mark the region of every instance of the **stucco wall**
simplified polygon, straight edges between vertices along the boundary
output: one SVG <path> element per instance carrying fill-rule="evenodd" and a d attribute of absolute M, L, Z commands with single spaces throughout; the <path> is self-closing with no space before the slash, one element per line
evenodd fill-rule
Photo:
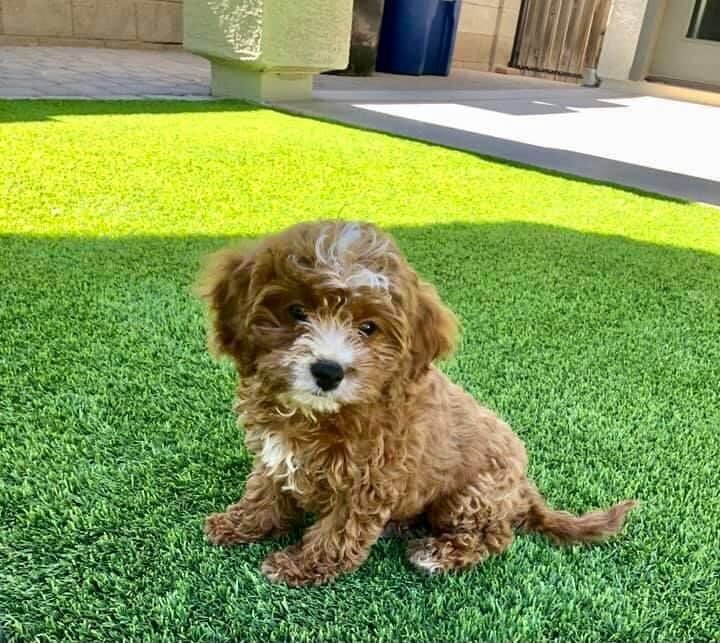
<path fill-rule="evenodd" d="M 96 46 L 162 48 L 170 46 L 178 47 L 182 42 L 182 0 L 0 0 L 0 44 L 13 45 L 83 45 Z"/>
<path fill-rule="evenodd" d="M 648 0 L 614 0 L 604 38 L 597 71 L 600 78 L 626 80 L 630 78 L 641 32 L 645 19 Z"/>
<path fill-rule="evenodd" d="M 660 31 L 667 0 L 648 0 L 645 15 L 640 33 L 638 37 L 638 42 L 630 74 L 630 80 L 644 80 L 649 70 L 653 55 Z"/>
<path fill-rule="evenodd" d="M 350 28 L 352 17 L 352 2 L 348 0 L 317 0 L 300 2 L 296 0 L 209 0 L 185 0 L 184 11 L 186 28 L 184 41 L 186 49 L 201 54 L 229 60 L 242 61 L 249 67 L 278 70 L 319 70 L 344 69 L 348 64 Z"/>
<path fill-rule="evenodd" d="M 520 0 L 463 0 L 461 10 L 452 67 L 482 70 L 493 70 L 498 66 L 505 66 L 509 63 L 520 9 Z"/>

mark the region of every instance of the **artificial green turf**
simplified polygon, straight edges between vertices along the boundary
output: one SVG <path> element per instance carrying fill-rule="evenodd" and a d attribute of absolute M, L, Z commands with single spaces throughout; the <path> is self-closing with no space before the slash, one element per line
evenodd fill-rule
<path fill-rule="evenodd" d="M 472 155 L 227 103 L 0 102 L 0 623 L 15 640 L 410 640 L 716 640 L 720 639 L 720 217 L 719 211 L 483 160 Z M 293 590 L 265 582 L 257 567 L 277 541 L 227 550 L 208 547 L 201 536 L 202 517 L 239 497 L 250 462 L 231 412 L 234 378 L 229 366 L 213 364 L 204 346 L 202 309 L 188 292 L 201 255 L 242 236 L 257 236 L 303 219 L 337 216 L 370 219 L 392 230 L 419 270 L 435 282 L 465 324 L 461 352 L 445 368 L 458 381 L 508 419 L 529 446 L 532 474 L 553 503 L 576 512 L 630 496 L 642 500 L 622 537 L 601 546 L 559 549 L 537 536 L 521 536 L 507 553 L 463 575 L 427 579 L 409 568 L 398 541 L 382 541 L 361 570 L 327 587 Z"/>

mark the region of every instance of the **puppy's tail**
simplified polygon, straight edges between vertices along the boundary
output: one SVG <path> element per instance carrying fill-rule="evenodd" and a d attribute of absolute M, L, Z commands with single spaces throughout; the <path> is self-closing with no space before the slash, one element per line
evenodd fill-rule
<path fill-rule="evenodd" d="M 529 505 L 527 512 L 519 521 L 519 526 L 525 530 L 539 532 L 562 544 L 568 544 L 600 541 L 617 534 L 623 527 L 628 512 L 637 506 L 637 502 L 633 500 L 626 500 L 616 504 L 606 510 L 599 510 L 591 511 L 579 516 L 563 511 L 557 511 L 550 508 L 542 496 L 532 483 L 528 481 L 527 494 Z"/>

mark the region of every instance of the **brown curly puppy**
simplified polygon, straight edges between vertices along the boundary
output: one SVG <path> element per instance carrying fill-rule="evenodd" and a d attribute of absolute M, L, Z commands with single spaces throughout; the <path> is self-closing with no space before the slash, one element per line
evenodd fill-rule
<path fill-rule="evenodd" d="M 299 543 L 270 555 L 261 566 L 267 578 L 293 585 L 324 583 L 361 565 L 389 522 L 402 525 L 422 517 L 430 525 L 432 536 L 409 543 L 409 558 L 415 566 L 430 573 L 471 567 L 492 553 L 501 553 L 512 543 L 514 526 L 542 532 L 565 543 L 600 539 L 618 532 L 633 501 L 577 517 L 550 509 L 526 476 L 527 458 L 524 446 L 508 425 L 478 403 L 431 364 L 453 352 L 459 325 L 431 285 L 420 280 L 392 239 L 368 223 L 322 222 L 298 225 L 247 248 L 218 253 L 202 278 L 200 290 L 213 316 L 211 339 L 217 350 L 233 358 L 239 377 L 237 407 L 255 463 L 241 500 L 207 519 L 205 529 L 211 543 L 222 545 L 249 543 L 287 530 L 306 511 L 318 517 Z"/>

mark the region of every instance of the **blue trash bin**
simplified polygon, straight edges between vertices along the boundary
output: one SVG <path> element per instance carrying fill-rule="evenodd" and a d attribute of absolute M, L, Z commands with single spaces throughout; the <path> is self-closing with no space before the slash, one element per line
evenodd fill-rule
<path fill-rule="evenodd" d="M 386 0 L 379 43 L 376 67 L 377 71 L 389 73 L 417 75 L 441 75 L 445 76 L 449 74 L 458 22 L 461 0 Z"/>

